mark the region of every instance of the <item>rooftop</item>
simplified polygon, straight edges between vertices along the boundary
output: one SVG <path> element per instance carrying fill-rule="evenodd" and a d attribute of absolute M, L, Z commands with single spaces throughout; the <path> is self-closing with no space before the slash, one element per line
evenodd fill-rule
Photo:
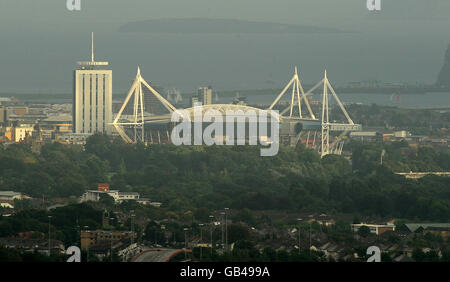
<path fill-rule="evenodd" d="M 389 224 L 391 223 L 385 224 L 372 224 L 364 223 L 360 223 L 358 224 L 350 224 L 353 226 L 359 226 L 376 227 L 388 227 L 386 226 L 392 227 L 396 225 L 392 224 Z"/>
<path fill-rule="evenodd" d="M 12 196 L 21 195 L 21 193 L 12 191 L 0 191 L 0 196 Z"/>
<path fill-rule="evenodd" d="M 117 193 L 115 192 L 119 193 L 119 190 L 108 190 L 104 191 L 98 190 L 89 190 L 86 192 L 93 193 Z"/>
<path fill-rule="evenodd" d="M 404 225 L 412 232 L 414 232 L 421 227 L 424 229 L 433 228 L 450 228 L 450 223 L 408 223 Z"/>
<path fill-rule="evenodd" d="M 135 192 L 119 192 L 120 195 L 139 195 L 139 193 Z"/>

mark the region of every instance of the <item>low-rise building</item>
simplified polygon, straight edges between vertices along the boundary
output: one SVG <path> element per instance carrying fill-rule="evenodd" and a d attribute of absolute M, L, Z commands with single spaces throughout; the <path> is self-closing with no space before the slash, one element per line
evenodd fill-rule
<path fill-rule="evenodd" d="M 99 201 L 101 197 L 102 194 L 107 195 L 112 197 L 116 203 L 121 203 L 124 201 L 130 200 L 134 200 L 138 201 L 139 199 L 139 193 L 135 192 L 121 192 L 118 190 L 108 190 L 104 191 L 94 190 L 88 190 L 82 195 L 80 200 L 81 202 L 92 201 Z"/>
<path fill-rule="evenodd" d="M 9 191 L 0 191 L 0 201 L 11 201 L 11 202 L 17 199 L 17 200 L 30 199 L 30 197 L 26 195 L 19 192 Z"/>
<path fill-rule="evenodd" d="M 87 138 L 91 136 L 93 134 L 89 133 L 79 133 L 65 132 L 61 132 L 57 134 L 56 139 L 56 140 L 70 144 L 83 145 L 87 144 L 86 143 Z"/>
<path fill-rule="evenodd" d="M 13 130 L 14 135 L 13 137 L 13 141 L 17 143 L 18 142 L 24 141 L 26 137 L 31 136 L 34 130 L 34 126 L 33 125 L 21 124 L 21 125 L 14 127 L 14 132 Z"/>
<path fill-rule="evenodd" d="M 1 208 L 5 208 L 14 209 L 14 207 L 11 203 L 7 202 L 4 202 L 0 201 L 0 206 Z"/>
<path fill-rule="evenodd" d="M 321 225 L 323 225 L 327 227 L 331 226 L 335 224 L 335 220 L 333 219 L 329 216 L 325 214 L 321 214 L 316 218 L 314 218 L 314 222 L 315 221 Z"/>
<path fill-rule="evenodd" d="M 48 254 L 49 246 L 49 240 L 42 236 L 37 236 L 32 234 L 38 234 L 35 232 L 23 232 L 25 233 L 20 233 L 16 236 L 0 238 L 0 246 L 4 248 L 8 248 L 17 250 L 20 252 L 38 252 L 42 254 Z M 50 239 L 50 248 L 52 253 L 64 253 L 65 248 L 62 242 L 58 240 Z"/>
<path fill-rule="evenodd" d="M 160 207 L 162 204 L 163 203 L 157 202 L 150 202 L 150 205 L 154 207 Z"/>
<path fill-rule="evenodd" d="M 343 247 L 331 242 L 327 242 L 327 243 L 318 248 L 317 250 L 324 252 L 324 253 L 328 260 L 329 259 L 337 260 L 342 256 L 344 249 L 344 247 Z"/>
<path fill-rule="evenodd" d="M 362 223 L 358 224 L 351 224 L 351 227 L 352 231 L 357 232 L 358 232 L 361 227 L 364 226 L 368 227 L 369 228 L 371 233 L 378 235 L 379 235 L 387 231 L 395 231 L 395 225 L 393 224 L 387 223 L 389 224 L 373 224 Z"/>
<path fill-rule="evenodd" d="M 80 240 L 81 242 L 81 249 L 84 250 L 90 249 L 92 247 L 104 245 L 108 243 L 109 245 L 114 244 L 123 240 L 134 239 L 138 238 L 136 232 L 126 231 L 117 231 L 95 230 L 93 231 L 85 230 L 80 232 L 81 236 Z"/>
<path fill-rule="evenodd" d="M 135 192 L 123 192 L 117 191 L 112 197 L 114 198 L 115 202 L 120 203 L 124 201 L 133 200 L 139 200 L 139 193 Z"/>
<path fill-rule="evenodd" d="M 382 134 L 376 131 L 356 131 L 350 133 L 350 138 L 361 141 L 378 141 L 382 139 Z"/>
<path fill-rule="evenodd" d="M 150 199 L 146 198 L 140 198 L 135 201 L 138 203 L 144 205 L 152 205 L 152 201 L 151 203 Z"/>
<path fill-rule="evenodd" d="M 399 227 L 400 231 L 404 234 L 413 233 L 432 233 L 436 235 L 439 235 L 447 239 L 450 235 L 450 223 L 407 223 Z"/>
<path fill-rule="evenodd" d="M 99 201 L 102 195 L 107 195 L 113 198 L 116 203 L 121 203 L 125 201 L 133 200 L 141 204 L 146 205 L 160 206 L 160 203 L 152 203 L 149 199 L 145 198 L 140 198 L 139 193 L 135 192 L 121 192 L 118 190 L 110 190 L 108 184 L 101 183 L 103 184 L 98 184 L 98 190 L 89 190 L 84 193 L 80 198 L 80 202 L 93 201 Z"/>

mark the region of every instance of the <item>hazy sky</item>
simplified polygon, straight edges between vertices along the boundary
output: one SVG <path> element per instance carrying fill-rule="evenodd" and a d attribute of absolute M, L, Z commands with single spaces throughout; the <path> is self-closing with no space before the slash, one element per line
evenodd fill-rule
<path fill-rule="evenodd" d="M 133 78 L 138 64 L 142 66 L 144 78 L 166 87 L 174 86 L 186 91 L 192 91 L 201 84 L 210 84 L 217 89 L 246 89 L 280 87 L 290 76 L 294 65 L 299 65 L 305 82 L 320 81 L 324 68 L 329 69 L 331 79 L 338 83 L 371 79 L 389 81 L 433 83 L 441 66 L 445 50 L 450 42 L 450 0 L 382 0 L 382 11 L 375 14 L 368 11 L 364 0 L 81 0 L 82 12 L 67 12 L 65 0 L 0 0 L 0 92 L 50 93 L 71 92 L 72 84 L 72 73 L 77 61 L 89 58 L 90 31 L 96 32 L 96 58 L 110 61 L 114 76 L 114 92 L 125 91 Z M 124 23 L 158 18 L 217 18 L 332 27 L 354 32 L 346 34 L 268 35 L 184 35 L 121 33 L 116 30 Z"/>

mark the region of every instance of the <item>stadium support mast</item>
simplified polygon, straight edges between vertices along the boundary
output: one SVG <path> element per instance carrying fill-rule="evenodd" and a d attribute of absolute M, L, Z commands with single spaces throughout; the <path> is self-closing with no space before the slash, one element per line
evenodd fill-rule
<path fill-rule="evenodd" d="M 293 114 L 294 107 L 298 107 L 299 118 L 303 120 L 302 107 L 301 102 L 303 100 L 307 108 L 310 118 L 311 119 L 315 120 L 316 118 L 312 110 L 299 78 L 297 67 L 295 67 L 294 74 L 289 82 L 278 96 L 270 106 L 267 110 L 272 110 L 273 108 L 280 100 L 285 94 L 292 85 L 292 90 L 290 106 L 281 112 L 282 115 L 289 110 L 290 114 L 289 117 L 292 118 Z M 297 99 L 297 104 L 295 103 L 295 99 Z"/>
<path fill-rule="evenodd" d="M 323 157 L 328 154 L 329 154 L 330 150 L 329 137 L 329 120 L 328 87 L 327 72 L 325 69 L 325 73 L 323 81 L 323 85 L 322 106 L 321 127 L 322 138 L 321 143 L 321 157 Z"/>
<path fill-rule="evenodd" d="M 322 108 L 321 127 L 322 131 L 321 150 L 321 158 L 329 154 L 341 154 L 343 146 L 343 142 L 342 137 L 350 131 L 361 131 L 361 125 L 354 123 L 350 117 L 343 104 L 337 95 L 330 83 L 327 76 L 327 72 L 325 69 L 324 79 L 317 84 L 323 83 Z M 331 92 L 334 99 L 338 105 L 345 117 L 347 121 L 346 123 L 329 123 L 329 107 L 328 90 Z M 343 131 L 335 140 L 331 145 L 330 143 L 330 137 L 329 135 L 330 131 Z M 308 92 L 311 92 L 316 86 Z"/>
<path fill-rule="evenodd" d="M 127 142 L 131 142 L 131 140 L 120 127 L 124 125 L 127 126 L 135 126 L 135 136 L 134 140 L 137 141 L 137 133 L 136 128 L 141 128 L 141 141 L 145 143 L 144 136 L 145 115 L 145 111 L 144 96 L 143 87 L 147 88 L 163 105 L 171 114 L 177 109 L 164 98 L 154 89 L 149 85 L 141 75 L 140 67 L 138 65 L 137 73 L 136 77 L 132 85 L 122 106 L 114 120 L 112 124 L 118 132 Z M 128 118 L 126 122 L 121 122 L 121 118 L 124 111 L 127 106 L 132 100 L 133 102 L 132 118 Z"/>

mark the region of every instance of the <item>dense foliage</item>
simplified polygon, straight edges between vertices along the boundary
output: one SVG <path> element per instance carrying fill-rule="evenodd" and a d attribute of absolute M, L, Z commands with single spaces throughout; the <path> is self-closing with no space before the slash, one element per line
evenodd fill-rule
<path fill-rule="evenodd" d="M 87 189 L 91 189 L 101 182 L 109 182 L 114 189 L 139 192 L 143 196 L 162 203 L 170 211 L 187 211 L 202 208 L 213 210 L 227 206 L 233 209 L 301 211 L 308 211 L 332 213 L 342 212 L 427 220 L 448 221 L 450 216 L 450 178 L 430 176 L 417 180 L 408 180 L 393 173 L 393 171 L 407 171 L 415 169 L 449 170 L 450 154 L 438 154 L 430 148 L 421 148 L 413 155 L 401 154 L 403 143 L 389 145 L 353 143 L 349 145 L 353 152 L 352 162 L 341 156 L 329 155 L 321 160 L 316 152 L 301 145 L 294 147 L 281 147 L 279 154 L 273 157 L 260 157 L 258 146 L 185 146 L 126 144 L 120 140 L 101 135 L 95 135 L 89 138 L 84 150 L 80 147 L 64 145 L 56 143 L 43 146 L 40 154 L 33 153 L 27 145 L 12 145 L 0 151 L 0 189 L 24 192 L 34 197 L 58 197 L 79 196 Z M 382 167 L 379 162 L 381 149 L 387 150 Z"/>

